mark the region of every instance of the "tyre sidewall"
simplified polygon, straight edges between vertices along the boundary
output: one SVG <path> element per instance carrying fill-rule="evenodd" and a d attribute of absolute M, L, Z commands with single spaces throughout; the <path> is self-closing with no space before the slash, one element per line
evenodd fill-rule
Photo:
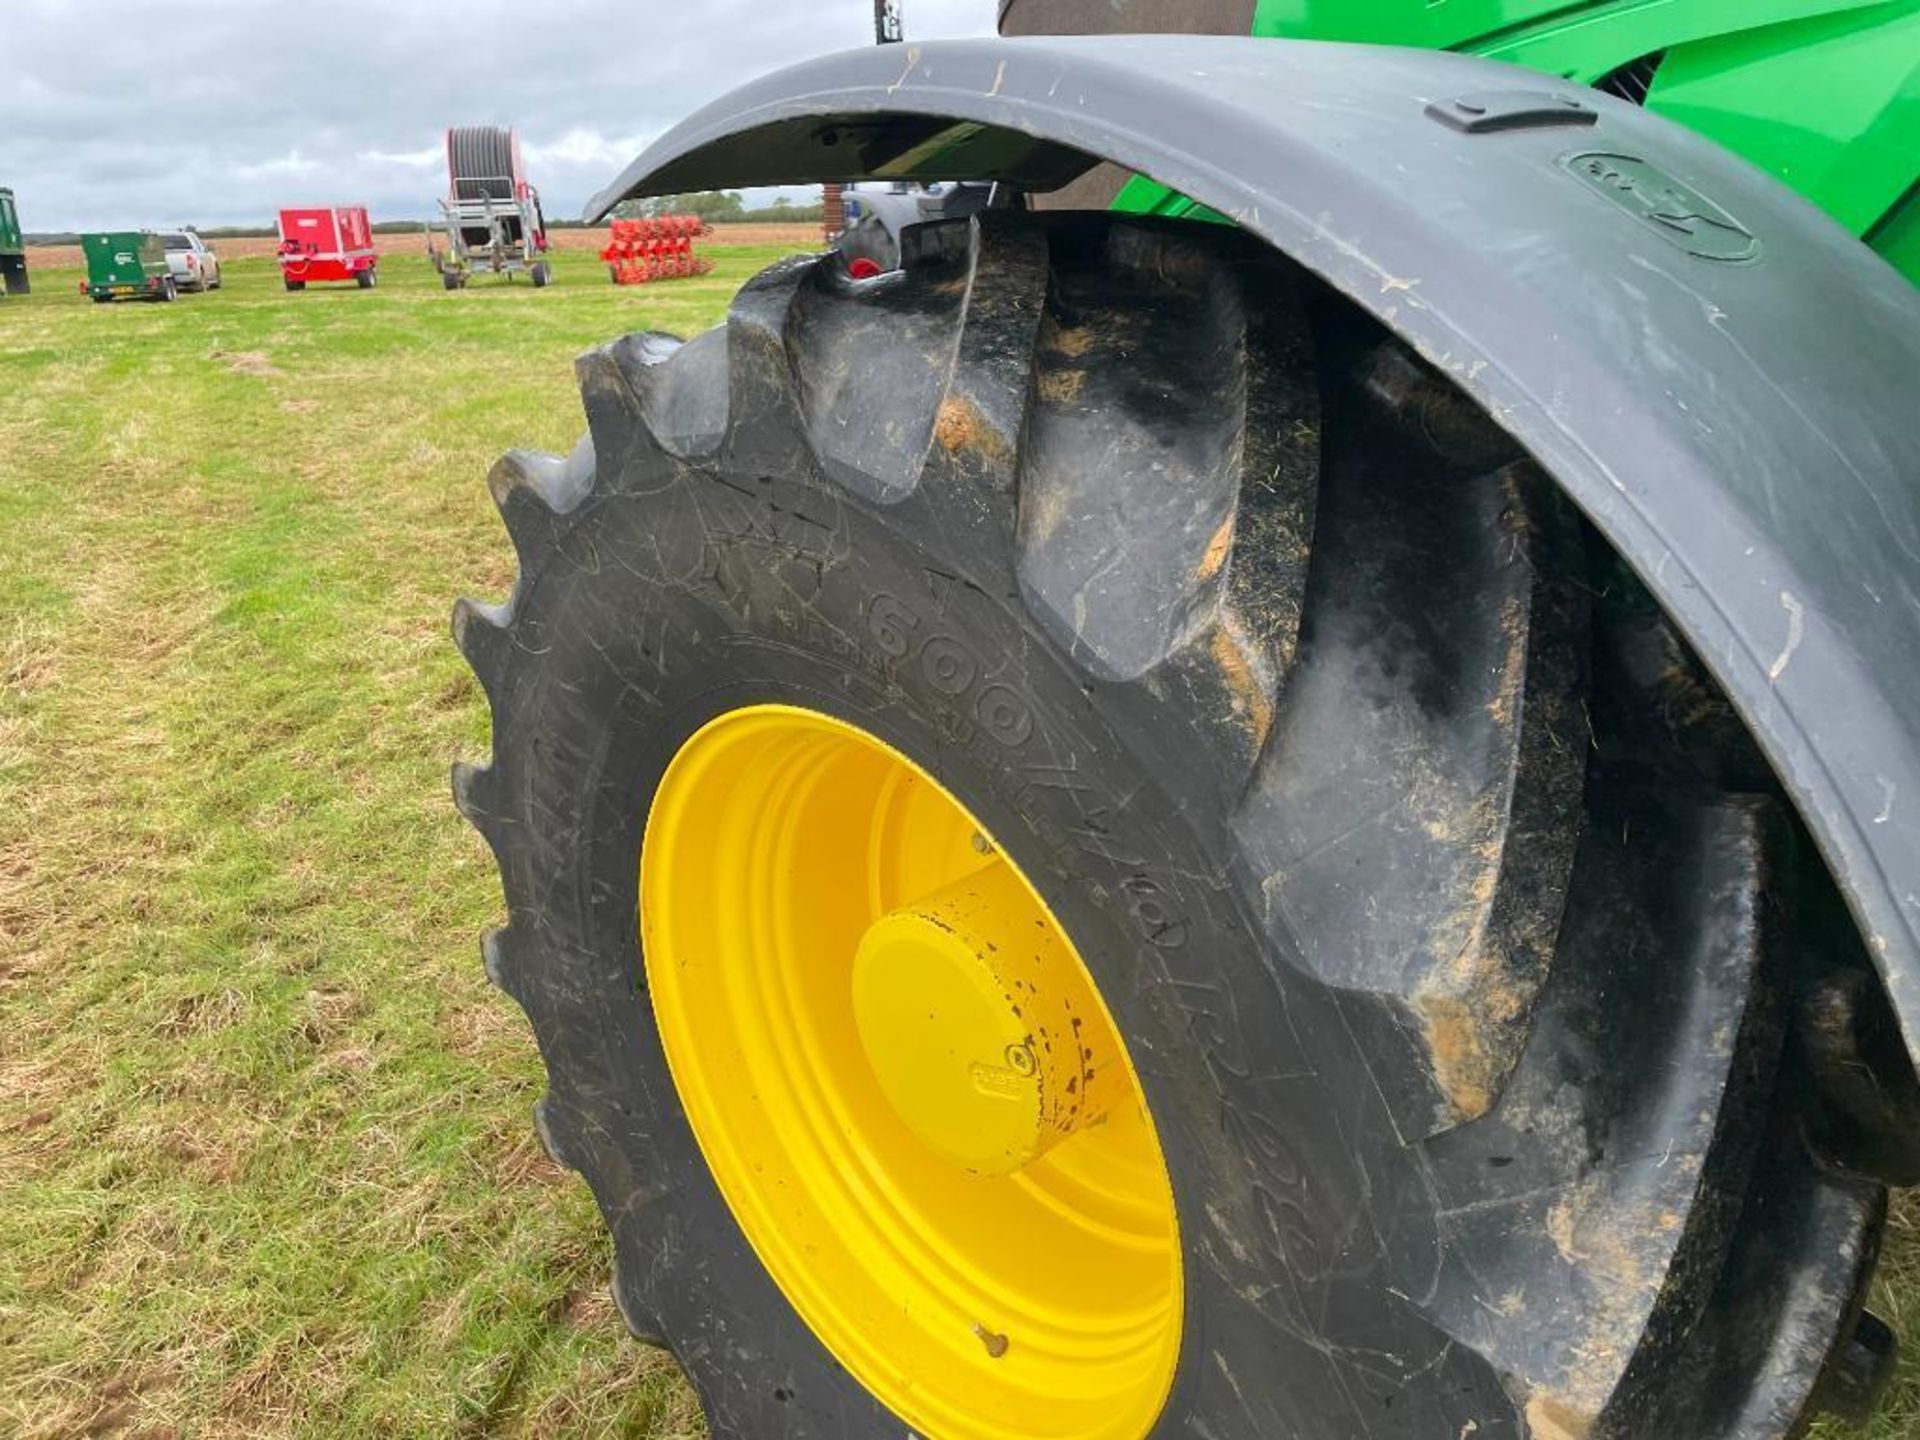
<path fill-rule="evenodd" d="M 1151 731 L 1151 687 L 1098 686 L 1038 634 L 1017 596 L 1008 519 L 936 525 L 918 497 L 881 511 L 820 480 L 734 480 L 661 460 L 673 477 L 649 493 L 594 493 L 557 533 L 554 554 L 524 579 L 516 603 L 528 666 L 496 701 L 496 757 L 514 801 L 503 861 L 515 931 L 538 953 L 517 990 L 544 1041 L 556 1106 L 591 1154 L 564 1157 L 588 1173 L 618 1244 L 628 1301 L 666 1337 L 695 1382 L 715 1434 L 889 1434 L 902 1428 L 830 1358 L 760 1266 L 717 1190 L 679 1107 L 645 996 L 636 921 L 643 819 L 664 771 L 686 739 L 713 717 L 752 703 L 803 705 L 861 726 L 929 768 L 991 830 L 1071 933 L 1130 1046 L 1173 1178 L 1183 1252 L 1185 1327 L 1176 1386 L 1155 1433 L 1346 1438 L 1383 1419 L 1431 1412 L 1434 1435 L 1518 1433 L 1496 1383 L 1391 1295 L 1386 1276 L 1420 1268 L 1436 1243 L 1429 1233 L 1376 1234 L 1371 1215 L 1408 1212 L 1395 1194 L 1420 1182 L 1399 1149 L 1333 1001 L 1294 975 L 1264 936 L 1258 894 L 1222 821 L 1183 806 L 1208 758 L 1196 745 L 1140 754 L 1117 737 Z M 1372 1357 L 1356 1361 L 1339 1343 L 1349 1331 Z"/>

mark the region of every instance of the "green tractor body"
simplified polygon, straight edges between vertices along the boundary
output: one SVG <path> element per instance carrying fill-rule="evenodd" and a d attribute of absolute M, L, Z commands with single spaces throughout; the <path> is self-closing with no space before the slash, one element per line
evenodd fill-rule
<path fill-rule="evenodd" d="M 1255 6 L 1188 4 L 1173 8 L 1195 12 L 1176 28 L 1234 29 L 1260 37 L 1346 41 L 1452 50 L 1513 63 L 1605 90 L 1697 131 L 1772 174 L 1873 246 L 1912 280 L 1920 281 L 1920 9 L 1914 0 L 1593 0 L 1454 0 L 1434 5 L 1383 5 L 1364 0 L 1260 0 Z M 1166 215 L 1192 214 L 1193 203 L 1138 177 L 1121 190 L 1116 209 Z M 1008 33 L 1053 22 L 1067 7 L 1017 0 L 1003 10 Z M 1149 28 L 1111 20 L 1079 30 Z"/>
<path fill-rule="evenodd" d="M 105 303 L 119 298 L 172 299 L 173 286 L 160 237 L 149 231 L 121 231 L 83 234 L 82 245 L 88 269 L 84 289 L 96 302 Z"/>
<path fill-rule="evenodd" d="M 28 283 L 24 239 L 13 191 L 0 187 L 0 294 L 25 294 L 28 290 Z"/>

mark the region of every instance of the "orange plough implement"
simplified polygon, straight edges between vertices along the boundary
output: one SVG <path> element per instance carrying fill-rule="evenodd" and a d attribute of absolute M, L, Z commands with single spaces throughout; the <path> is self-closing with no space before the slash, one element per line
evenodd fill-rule
<path fill-rule="evenodd" d="M 613 284 L 630 285 L 701 275 L 713 270 L 713 260 L 694 252 L 695 241 L 711 233 L 711 227 L 694 215 L 674 215 L 657 217 L 612 220 L 610 241 L 599 255 L 607 263 Z"/>

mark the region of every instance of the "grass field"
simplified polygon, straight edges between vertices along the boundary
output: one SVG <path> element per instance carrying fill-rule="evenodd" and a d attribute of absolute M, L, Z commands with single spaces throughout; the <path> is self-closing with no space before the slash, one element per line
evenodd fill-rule
<path fill-rule="evenodd" d="M 589 257 L 563 253 L 554 290 L 485 285 L 447 296 L 421 260 L 394 256 L 381 290 L 283 293 L 269 261 L 234 261 L 226 292 L 166 306 L 84 304 L 73 271 L 40 270 L 29 302 L 0 301 L 0 1436 L 198 1437 L 693 1434 L 701 1421 L 669 1362 L 627 1341 L 606 1297 L 607 1249 L 585 1188 L 543 1159 L 528 1118 L 541 1070 L 520 1014 L 484 984 L 475 939 L 502 909 L 489 858 L 446 800 L 448 762 L 485 752 L 485 707 L 445 634 L 454 595 L 503 596 L 512 562 L 482 482 L 492 458 L 516 444 L 565 450 L 582 428 L 569 362 L 583 348 L 629 329 L 696 330 L 719 318 L 730 291 L 780 249 L 722 248 L 709 279 L 615 292 Z M 1920 1346 L 1913 1211 L 1900 1221 L 1902 1278 L 1879 1302 Z M 1920 1382 L 1913 1369 L 1875 1440 L 1920 1434 Z"/>
<path fill-rule="evenodd" d="M 421 259 L 390 261 L 381 289 L 283 293 L 271 261 L 234 262 L 225 291 L 168 305 L 84 303 L 75 272 L 39 271 L 29 302 L 0 301 L 0 1150 L 0 1436 L 686 1434 L 700 1423 L 670 1364 L 626 1340 L 606 1296 L 607 1250 L 585 1188 L 547 1163 L 529 1127 L 541 1073 L 522 1017 L 482 979 L 475 937 L 502 909 L 492 864 L 446 798 L 449 762 L 485 752 L 485 706 L 446 635 L 453 596 L 505 594 L 512 558 L 483 484 L 491 460 L 517 443 L 568 449 L 583 426 L 570 366 L 577 352 L 631 328 L 700 329 L 720 317 L 732 289 L 781 250 L 722 248 L 711 278 L 616 292 L 596 261 L 566 254 L 552 290 L 488 283 L 448 296 Z"/>

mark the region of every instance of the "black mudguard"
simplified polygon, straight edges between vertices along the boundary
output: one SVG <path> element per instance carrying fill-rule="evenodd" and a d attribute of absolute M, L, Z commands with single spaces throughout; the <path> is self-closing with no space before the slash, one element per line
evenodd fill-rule
<path fill-rule="evenodd" d="M 1816 209 L 1730 153 L 1662 119 L 1579 86 L 1492 62 L 1426 51 L 1236 38 L 1130 36 L 930 43 L 848 52 L 753 82 L 695 115 L 652 146 L 591 207 L 595 219 L 630 195 L 817 180 L 990 178 L 1050 189 L 1109 159 L 1221 211 L 1345 293 L 1449 373 L 1539 460 L 1654 591 L 1750 723 L 1846 893 L 1917 1058 L 1920 1054 L 1920 292 Z"/>

